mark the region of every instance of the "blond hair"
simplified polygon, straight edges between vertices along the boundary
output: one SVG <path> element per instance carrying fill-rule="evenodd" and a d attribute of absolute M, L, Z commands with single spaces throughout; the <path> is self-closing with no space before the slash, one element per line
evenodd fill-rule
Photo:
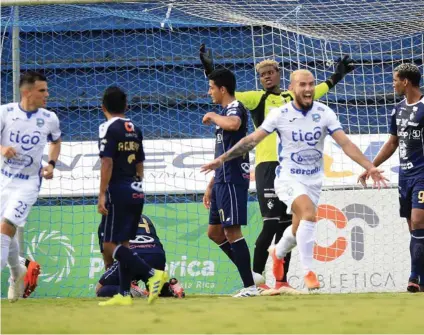
<path fill-rule="evenodd" d="M 312 72 L 308 70 L 304 69 L 300 69 L 292 72 L 290 76 L 290 80 L 291 84 L 295 80 L 298 75 L 311 75 L 313 76 Z"/>
<path fill-rule="evenodd" d="M 276 61 L 271 59 L 267 59 L 262 61 L 257 64 L 256 64 L 255 68 L 258 73 L 259 71 L 259 70 L 267 66 L 273 66 L 278 72 L 279 70 L 279 63 Z"/>

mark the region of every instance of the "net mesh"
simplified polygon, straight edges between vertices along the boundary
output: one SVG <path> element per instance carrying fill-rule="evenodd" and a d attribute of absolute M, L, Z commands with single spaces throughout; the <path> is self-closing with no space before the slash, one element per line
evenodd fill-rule
<path fill-rule="evenodd" d="M 217 109 L 206 95 L 208 87 L 198 56 L 199 44 L 204 43 L 213 50 L 216 64 L 230 68 L 237 75 L 238 91 L 261 89 L 253 65 L 264 59 L 276 59 L 282 67 L 281 87 L 288 89 L 290 72 L 301 67 L 311 70 L 319 83 L 330 76 L 338 58 L 348 53 L 355 61 L 356 69 L 326 95 L 322 100 L 335 110 L 345 130 L 370 160 L 375 156 L 387 137 L 390 112 L 396 100 L 392 88 L 392 69 L 403 62 L 414 62 L 423 70 L 423 1 L 261 1 L 219 1 L 145 1 L 129 3 L 61 4 L 1 8 L 1 104 L 12 101 L 12 27 L 20 27 L 20 67 L 22 71 L 32 69 L 44 71 L 49 79 L 49 108 L 58 114 L 65 140 L 54 180 L 43 184 L 40 200 L 32 211 L 25 234 L 25 254 L 42 262 L 44 269 L 37 295 L 42 296 L 89 296 L 102 270 L 102 263 L 97 244 L 98 218 L 95 205 L 99 181 L 99 165 L 96 142 L 99 124 L 104 120 L 100 106 L 102 91 L 111 84 L 123 87 L 128 93 L 130 104 L 128 114 L 143 131 L 147 155 L 145 188 L 148 195 L 145 213 L 152 217 L 165 244 L 170 272 L 182 281 L 190 293 L 230 293 L 242 286 L 235 268 L 205 234 L 209 216 L 200 203 L 208 178 L 199 173 L 199 165 L 213 157 L 213 128 L 201 125 L 204 113 Z M 340 152 L 340 148 L 328 141 L 326 148 L 326 179 L 322 202 L 334 207 L 321 207 L 322 219 L 319 224 L 315 260 L 325 290 L 329 292 L 399 290 L 408 271 L 407 234 L 397 237 L 400 232 L 390 227 L 397 226 L 397 194 L 393 189 L 383 194 L 352 189 L 361 170 Z M 249 224 L 245 231 L 249 246 L 253 246 L 262 224 L 252 182 L 252 194 L 249 205 Z M 302 272 L 295 254 L 290 272 L 291 284 L 302 287 Z M 386 166 L 389 177 L 396 184 L 397 162 L 395 157 Z"/>

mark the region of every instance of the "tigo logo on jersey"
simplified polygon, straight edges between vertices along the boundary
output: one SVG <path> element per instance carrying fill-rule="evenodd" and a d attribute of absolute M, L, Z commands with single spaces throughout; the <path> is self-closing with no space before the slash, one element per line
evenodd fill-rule
<path fill-rule="evenodd" d="M 36 131 L 31 135 L 26 134 L 21 136 L 20 131 L 15 132 L 17 133 L 11 131 L 9 140 L 13 143 L 21 144 L 21 148 L 26 151 L 32 150 L 35 145 L 37 145 L 40 141 L 40 137 L 41 133 L 38 131 Z"/>
<path fill-rule="evenodd" d="M 324 204 L 318 206 L 317 215 L 317 225 L 324 220 L 329 221 L 339 230 L 345 229 L 347 226 L 349 221 L 355 219 L 361 219 L 371 228 L 376 228 L 379 224 L 379 218 L 375 211 L 366 205 L 354 203 L 347 206 L 341 210 L 332 205 Z M 314 258 L 319 261 L 324 262 L 330 262 L 342 256 L 347 249 L 348 241 L 345 237 L 340 236 L 335 239 L 335 241 L 327 247 L 320 246 L 316 243 L 314 247 Z M 364 231 L 359 225 L 353 227 L 350 233 L 351 255 L 355 260 L 360 261 L 364 256 Z"/>
<path fill-rule="evenodd" d="M 292 131 L 292 140 L 295 142 L 306 142 L 307 144 L 311 146 L 315 146 L 318 142 L 320 139 L 322 135 L 321 128 L 319 127 L 315 127 L 313 132 L 304 132 L 301 130 L 297 131 L 299 132 Z"/>

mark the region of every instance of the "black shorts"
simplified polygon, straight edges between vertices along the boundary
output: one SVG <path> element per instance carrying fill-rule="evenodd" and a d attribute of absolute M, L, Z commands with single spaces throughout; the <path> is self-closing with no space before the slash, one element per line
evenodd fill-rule
<path fill-rule="evenodd" d="M 275 170 L 279 163 L 277 162 L 263 162 L 256 166 L 255 171 L 255 176 L 258 199 L 259 204 L 261 213 L 263 219 L 275 219 L 279 218 L 281 222 L 282 221 L 287 221 L 291 220 L 292 215 L 286 214 L 287 206 L 283 202 L 279 200 L 274 190 Z"/>
<path fill-rule="evenodd" d="M 142 214 L 143 204 L 107 203 L 106 207 L 108 210 L 108 216 L 103 216 L 98 230 L 99 242 L 102 253 L 103 251 L 102 242 L 113 242 L 117 244 L 126 241 L 128 241 L 135 238 L 141 214 Z"/>
<path fill-rule="evenodd" d="M 229 183 L 225 183 L 221 184 L 214 184 L 211 196 L 211 202 L 209 220 L 209 224 L 212 225 L 220 224 L 224 227 L 227 227 L 235 225 L 247 225 L 247 212 L 248 188 L 245 186 Z"/>

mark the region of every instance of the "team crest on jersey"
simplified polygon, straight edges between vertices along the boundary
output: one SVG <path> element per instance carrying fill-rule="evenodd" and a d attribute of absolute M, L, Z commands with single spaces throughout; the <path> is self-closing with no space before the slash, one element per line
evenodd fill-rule
<path fill-rule="evenodd" d="M 7 110 L 7 112 L 11 112 L 15 109 L 12 107 L 8 107 Z"/>
<path fill-rule="evenodd" d="M 418 106 L 414 106 L 412 109 L 413 112 L 417 112 L 418 110 Z"/>
<path fill-rule="evenodd" d="M 312 114 L 312 119 L 314 122 L 318 122 L 322 119 L 321 118 L 320 114 L 314 113 L 316 114 Z"/>
<path fill-rule="evenodd" d="M 274 201 L 271 199 L 269 199 L 267 203 L 267 207 L 271 210 L 274 206 Z"/>
<path fill-rule="evenodd" d="M 44 124 L 45 124 L 44 119 L 38 118 L 36 120 L 36 125 L 41 128 Z"/>

